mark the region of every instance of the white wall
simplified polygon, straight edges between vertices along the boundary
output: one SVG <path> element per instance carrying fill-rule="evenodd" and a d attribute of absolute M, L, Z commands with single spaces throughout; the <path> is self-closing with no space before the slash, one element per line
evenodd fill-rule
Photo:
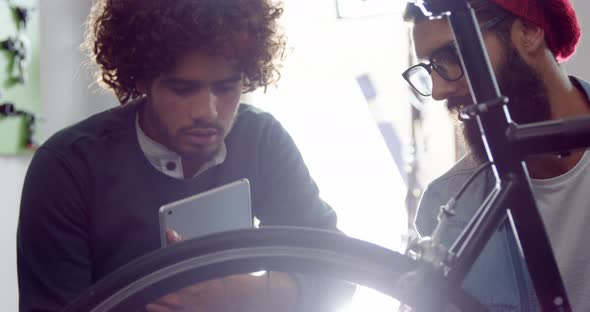
<path fill-rule="evenodd" d="M 40 0 L 41 36 L 41 80 L 43 107 L 42 122 L 39 126 L 43 139 L 70 124 L 104 108 L 112 106 L 116 103 L 111 96 L 98 93 L 89 88 L 91 78 L 86 70 L 81 65 L 83 56 L 78 47 L 83 37 L 83 23 L 90 7 L 90 1 L 70 0 Z M 0 260 L 0 299 L 2 311 L 18 311 L 18 296 L 16 266 L 16 248 L 15 241 L 20 195 L 25 174 L 30 160 L 30 155 L 14 157 L 0 157 L 0 251 L 3 255 Z"/>
<path fill-rule="evenodd" d="M 262 89 L 248 96 L 251 103 L 273 113 L 284 125 L 296 142 L 310 170 L 320 189 L 322 198 L 332 205 L 339 217 L 339 227 L 349 235 L 388 247 L 401 249 L 401 236 L 406 231 L 405 185 L 380 133 L 375 119 L 392 122 L 398 135 L 404 140 L 408 137 L 410 114 L 406 91 L 401 75 L 406 66 L 408 40 L 401 21 L 401 13 L 358 18 L 338 19 L 335 0 L 295 0 L 286 2 L 282 24 L 288 36 L 288 53 L 281 72 L 281 79 L 276 87 L 270 87 L 264 94 Z M 363 73 L 369 74 L 378 95 L 375 101 L 367 103 L 355 79 Z"/>
<path fill-rule="evenodd" d="M 98 85 L 92 84 L 93 78 L 90 72 L 84 64 L 85 58 L 79 47 L 83 40 L 84 22 L 90 8 L 90 1 L 70 0 L 41 0 L 41 71 L 44 125 L 44 134 L 49 135 L 60 129 L 96 112 L 100 111 L 117 104 L 112 96 L 99 91 Z"/>
<path fill-rule="evenodd" d="M 590 60 L 588 56 L 590 55 L 590 35 L 587 34 L 590 32 L 590 2 L 587 0 L 570 0 L 575 8 L 582 31 L 582 37 L 576 52 L 572 58 L 564 64 L 564 66 L 568 73 L 590 81 Z"/>
<path fill-rule="evenodd" d="M 16 266 L 16 246 L 15 241 L 17 224 L 18 208 L 20 200 L 20 194 L 25 171 L 29 161 L 29 157 L 2 157 L 0 160 L 0 170 L 1 174 L 0 183 L 0 251 L 3 255 L 0 260 L 0 297 L 3 307 L 6 311 L 17 311 L 17 300 L 18 296 Z"/>
<path fill-rule="evenodd" d="M 405 203 L 406 187 L 379 131 L 376 120 L 392 123 L 401 140 L 406 144 L 409 135 L 410 111 L 405 84 L 401 76 L 408 58 L 408 38 L 399 13 L 359 18 L 337 19 L 336 0 L 293 0 L 286 2 L 282 23 L 288 36 L 289 51 L 281 72 L 281 79 L 276 87 L 270 87 L 265 94 L 260 90 L 248 95 L 248 101 L 274 114 L 293 137 L 321 191 L 320 196 L 334 208 L 338 215 L 338 227 L 348 235 L 392 249 L 402 250 L 402 236 L 406 231 L 407 217 Z M 370 289 L 360 287 L 346 312 L 368 311 L 395 311 L 396 302 L 385 296 L 373 293 Z M 377 93 L 376 100 L 366 101 L 355 79 L 365 73 L 369 74 Z"/>

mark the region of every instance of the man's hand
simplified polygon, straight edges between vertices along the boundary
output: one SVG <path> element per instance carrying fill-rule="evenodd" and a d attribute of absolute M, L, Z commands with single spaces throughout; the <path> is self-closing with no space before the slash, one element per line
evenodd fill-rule
<path fill-rule="evenodd" d="M 288 312 L 297 310 L 299 295 L 298 285 L 292 276 L 286 273 L 278 272 L 266 273 L 261 275 L 245 274 L 235 275 L 213 280 L 205 281 L 182 289 L 164 296 L 146 306 L 147 312 L 173 312 L 206 311 L 216 312 L 235 311 L 246 312 L 283 311 Z M 166 233 L 168 240 L 171 244 L 183 239 L 174 231 L 169 229 Z"/>
<path fill-rule="evenodd" d="M 190 286 L 164 296 L 146 306 L 147 312 L 213 311 L 217 312 L 226 311 L 295 311 L 298 303 L 299 292 L 297 284 L 289 274 L 278 272 L 272 272 L 269 278 L 268 273 L 258 276 L 247 274 L 235 275 L 219 279 L 207 281 Z"/>
<path fill-rule="evenodd" d="M 227 311 L 224 298 L 225 293 L 223 283 L 220 279 L 203 282 L 166 295 L 160 298 L 156 301 L 147 305 L 145 309 L 149 312 L 166 312 L 181 311 L 185 312 L 192 311 Z"/>
<path fill-rule="evenodd" d="M 175 230 L 166 228 L 166 236 L 169 244 L 173 244 L 182 240 L 182 238 Z"/>

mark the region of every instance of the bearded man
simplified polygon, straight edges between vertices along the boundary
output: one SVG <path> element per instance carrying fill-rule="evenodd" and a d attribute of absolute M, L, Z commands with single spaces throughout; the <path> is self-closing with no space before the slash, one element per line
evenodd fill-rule
<path fill-rule="evenodd" d="M 477 15 L 484 45 L 497 78 L 501 93 L 510 99 L 508 108 L 513 121 L 521 124 L 579 116 L 590 113 L 590 84 L 577 77 L 569 76 L 560 65 L 573 54 L 580 37 L 580 30 L 574 10 L 568 0 L 475 0 L 470 2 Z M 526 166 L 530 175 L 536 202 L 544 222 L 573 311 L 590 311 L 590 250 L 583 248 L 586 229 L 590 224 L 590 205 L 587 192 L 590 187 L 590 153 L 586 150 L 576 150 L 564 155 L 547 154 L 531 156 L 526 159 Z M 467 81 L 455 47 L 452 29 L 446 20 L 428 20 L 415 5 L 408 5 L 404 18 L 413 24 L 413 34 L 416 56 L 423 62 L 408 69 L 403 75 L 416 91 L 425 96 L 431 96 L 436 100 L 445 100 L 450 113 L 458 119 L 460 110 L 472 102 Z M 535 311 L 540 309 L 526 266 L 509 222 L 505 222 L 490 240 L 462 285 L 492 311 Z M 414 224 L 421 235 L 430 235 L 437 222 L 437 215 L 441 205 L 445 204 L 487 158 L 476 121 L 461 120 L 458 127 L 470 152 L 446 173 L 431 183 L 423 194 Z M 479 175 L 456 204 L 456 213 L 441 242 L 448 246 L 457 238 L 496 183 L 492 173 L 489 169 L 485 174 Z"/>

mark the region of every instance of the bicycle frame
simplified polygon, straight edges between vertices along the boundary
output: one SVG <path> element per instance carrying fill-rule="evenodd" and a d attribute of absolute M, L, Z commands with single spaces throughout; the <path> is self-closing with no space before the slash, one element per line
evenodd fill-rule
<path fill-rule="evenodd" d="M 538 298 L 543 310 L 556 311 L 571 311 L 571 309 L 551 246 L 535 201 L 524 159 L 530 154 L 560 152 L 590 146 L 590 118 L 582 117 L 565 120 L 542 122 L 520 126 L 511 121 L 506 105 L 509 101 L 501 95 L 485 50 L 475 14 L 467 0 L 449 0 L 444 2 L 431 0 L 417 0 L 413 3 L 422 9 L 423 13 L 431 18 L 442 18 L 447 17 L 454 34 L 474 103 L 468 108 L 469 116 L 477 120 L 497 183 L 490 197 L 485 201 L 449 251 L 448 265 L 444 274 L 453 283 L 460 285 L 488 241 L 508 215 L 513 223 L 513 229 L 523 251 L 528 269 Z"/>

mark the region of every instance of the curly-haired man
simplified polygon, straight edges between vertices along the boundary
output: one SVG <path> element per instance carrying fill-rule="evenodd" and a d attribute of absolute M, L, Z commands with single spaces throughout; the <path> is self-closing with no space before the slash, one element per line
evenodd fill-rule
<path fill-rule="evenodd" d="M 283 9 L 267 0 L 98 0 L 94 5 L 88 20 L 85 46 L 98 68 L 98 82 L 114 92 L 122 105 L 95 115 L 57 133 L 38 149 L 28 171 L 23 191 L 17 240 L 20 311 L 59 311 L 90 285 L 132 260 L 160 247 L 157 210 L 164 204 L 243 178 L 250 180 L 253 212 L 263 225 L 292 225 L 336 229 L 336 217 L 332 209 L 319 198 L 318 191 L 293 141 L 277 120 L 270 115 L 240 102 L 241 94 L 269 85 L 279 78 L 276 62 L 282 55 L 285 41 L 276 28 Z M 312 293 L 299 278 L 285 274 L 272 274 L 279 281 L 270 281 L 291 291 L 275 292 L 287 295 L 274 303 L 286 303 L 304 298 L 303 293 Z M 153 311 L 173 310 L 174 304 L 185 300 L 180 292 L 151 303 L 147 308 Z M 245 292 L 257 289 L 253 283 L 246 280 Z"/>

